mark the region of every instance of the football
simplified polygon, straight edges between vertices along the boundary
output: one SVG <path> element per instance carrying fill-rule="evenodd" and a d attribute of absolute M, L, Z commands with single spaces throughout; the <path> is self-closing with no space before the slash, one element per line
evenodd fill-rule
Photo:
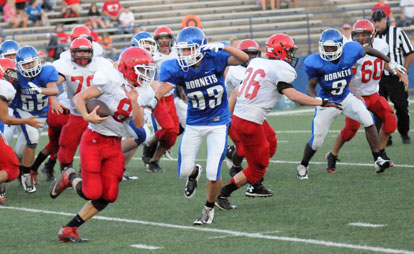
<path fill-rule="evenodd" d="M 91 100 L 86 101 L 86 105 L 87 111 L 88 113 L 92 112 L 95 107 L 98 106 L 99 106 L 98 110 L 97 111 L 97 115 L 99 115 L 101 117 L 105 117 L 110 115 L 110 111 L 107 105 L 103 102 L 99 100 L 93 99 L 89 99 Z"/>

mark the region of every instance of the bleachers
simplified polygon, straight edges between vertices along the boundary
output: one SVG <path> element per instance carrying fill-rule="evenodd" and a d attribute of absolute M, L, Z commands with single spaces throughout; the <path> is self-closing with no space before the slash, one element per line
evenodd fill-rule
<path fill-rule="evenodd" d="M 370 16 L 370 8 L 377 2 L 366 0 L 315 0 L 299 1 L 299 8 L 285 8 L 277 10 L 262 11 L 260 6 L 256 4 L 256 0 L 229 0 L 225 1 L 217 0 L 143 0 L 135 1 L 121 1 L 121 4 L 128 4 L 134 14 L 136 23 L 145 27 L 148 32 L 152 32 L 160 25 L 170 26 L 175 34 L 181 29 L 181 19 L 188 14 L 195 14 L 199 16 L 202 22 L 203 30 L 207 35 L 210 41 L 227 41 L 234 36 L 240 39 L 253 38 L 259 42 L 263 49 L 265 41 L 271 34 L 283 32 L 291 35 L 299 46 L 298 55 L 305 55 L 317 51 L 317 42 L 321 31 L 328 27 L 340 28 L 343 22 L 351 23 L 365 16 Z M 14 39 L 22 45 L 29 44 L 41 48 L 47 46 L 49 39 L 49 34 L 53 31 L 56 24 L 66 21 L 76 21 L 82 24 L 88 21 L 87 14 L 90 4 L 94 0 L 82 0 L 82 8 L 81 17 L 66 19 L 58 18 L 62 7 L 60 2 L 53 11 L 48 12 L 49 26 L 11 29 L 4 22 L 0 24 L 10 39 Z M 111 32 L 114 42 L 114 46 L 118 51 L 128 45 L 132 35 L 124 35 L 118 34 L 118 29 L 116 28 L 96 29 L 97 33 Z M 395 18 L 399 18 L 399 0 L 390 1 Z M 70 31 L 75 24 L 65 25 L 65 31 Z M 97 3 L 100 9 L 104 1 L 103 0 Z M 414 31 L 414 27 L 406 29 L 408 31 Z M 307 47 L 310 40 L 311 48 Z"/>

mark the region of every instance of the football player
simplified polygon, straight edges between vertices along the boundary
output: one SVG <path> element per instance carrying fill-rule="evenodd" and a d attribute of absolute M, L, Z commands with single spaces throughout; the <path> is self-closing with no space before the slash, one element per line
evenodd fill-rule
<path fill-rule="evenodd" d="M 248 167 L 235 175 L 232 178 L 221 190 L 215 205 L 224 210 L 231 210 L 237 207 L 230 204 L 228 197 L 236 190 L 247 183 L 254 184 L 261 182 L 265 173 L 271 157 L 275 154 L 277 147 L 277 140 L 275 132 L 266 120 L 267 116 L 270 111 L 277 103 L 284 94 L 291 100 L 308 105 L 318 105 L 324 107 L 333 107 L 340 108 L 340 106 L 326 99 L 318 99 L 310 97 L 297 91 L 291 84 L 296 79 L 297 75 L 295 68 L 298 60 L 295 56 L 296 47 L 292 38 L 285 34 L 275 34 L 268 38 L 266 42 L 266 55 L 269 59 L 257 58 L 252 59 L 246 69 L 242 83 L 232 95 L 238 100 L 230 99 L 230 103 L 236 104 L 229 107 L 234 107 L 232 126 L 240 141 L 237 148 L 242 147 L 244 151 L 247 161 Z"/>
<path fill-rule="evenodd" d="M 236 174 L 242 170 L 241 166 L 245 153 L 243 148 L 240 144 L 240 139 L 231 124 L 229 130 L 229 135 L 235 145 L 229 146 L 227 147 L 226 156 L 226 160 L 227 164 L 230 169 L 229 173 L 232 178 Z M 229 99 L 233 92 L 237 93 L 236 87 L 242 83 L 243 79 L 246 69 L 248 63 L 244 65 L 232 66 L 229 67 L 226 77 L 225 82 L 227 93 Z M 240 42 L 238 48 L 249 55 L 249 62 L 256 57 L 260 57 L 261 53 L 260 48 L 257 42 L 251 39 L 247 39 Z M 246 196 L 251 197 L 268 197 L 273 196 L 273 191 L 267 189 L 262 183 L 262 181 L 260 181 L 253 185 L 249 184 L 245 193 Z M 233 113 L 234 109 L 235 108 L 231 107 L 229 112 Z M 229 105 L 234 105 L 234 101 L 232 104 L 230 101 Z M 233 99 L 237 98 L 234 95 Z"/>
<path fill-rule="evenodd" d="M 350 87 L 358 98 L 363 101 L 369 110 L 380 118 L 382 122 L 382 126 L 379 132 L 380 142 L 380 154 L 383 159 L 390 160 L 390 166 L 393 166 L 393 163 L 386 154 L 385 149 L 388 140 L 391 133 L 395 131 L 397 127 L 397 120 L 391 107 L 385 98 L 378 94 L 379 88 L 379 84 L 384 68 L 384 64 L 383 60 L 372 56 L 366 55 L 357 61 L 353 68 L 355 75 L 351 81 Z M 368 20 L 359 20 L 353 25 L 352 32 L 352 39 L 360 43 L 362 47 L 369 46 L 381 52 L 386 56 L 389 52 L 389 48 L 386 42 L 378 38 L 375 38 L 375 29 L 373 24 Z M 336 173 L 336 162 L 339 151 L 344 144 L 352 139 L 356 134 L 360 126 L 360 123 L 348 117 L 345 118 L 346 125 L 338 135 L 331 152 L 327 154 L 327 171 L 330 173 Z M 403 74 L 397 71 L 397 75 L 406 83 L 408 84 L 407 74 Z M 385 64 L 389 71 L 388 64 Z"/>
<path fill-rule="evenodd" d="M 23 46 L 18 50 L 16 59 L 19 72 L 18 74 L 20 94 L 19 102 L 14 112 L 15 116 L 21 118 L 27 118 L 31 116 L 38 116 L 41 122 L 45 123 L 49 109 L 49 96 L 53 96 L 58 94 L 58 89 L 55 82 L 59 79 L 56 69 L 50 65 L 41 66 L 39 56 L 37 50 L 31 46 Z M 21 173 L 22 186 L 26 192 L 31 193 L 35 192 L 36 188 L 33 184 L 30 174 L 30 167 L 32 166 L 35 156 L 35 150 L 39 140 L 42 128 L 37 128 L 27 125 L 20 125 L 21 132 L 16 145 L 16 153 L 21 159 L 20 171 Z M 55 105 L 52 101 L 50 106 L 55 107 Z"/>
<path fill-rule="evenodd" d="M 76 95 L 73 100 L 77 110 L 89 124 L 87 129 L 83 135 L 80 147 L 80 153 L 82 169 L 80 178 L 72 168 L 66 168 L 62 173 L 53 183 L 50 190 L 51 197 L 56 198 L 62 191 L 71 186 L 80 197 L 89 200 L 75 217 L 67 224 L 61 228 L 58 234 L 58 239 L 63 242 L 82 242 L 86 241 L 78 235 L 77 228 L 104 209 L 110 203 L 115 202 L 118 195 L 119 187 L 123 172 L 124 158 L 121 148 L 121 137 L 126 136 L 129 124 L 132 120 L 137 128 L 142 128 L 144 124 L 143 108 L 138 105 L 138 94 L 135 87 L 151 83 L 155 74 L 155 67 L 153 58 L 146 50 L 135 47 L 131 47 L 122 53 L 119 60 L 118 70 L 111 67 L 100 66 L 93 79 L 93 85 Z M 97 115 L 97 107 L 88 114 L 84 101 L 95 98 L 105 102 L 109 109 L 110 116 L 102 117 Z"/>
<path fill-rule="evenodd" d="M 157 123 L 160 128 L 156 130 L 155 135 L 150 138 L 143 148 L 143 160 L 146 165 L 148 172 L 162 172 L 165 170 L 159 167 L 159 161 L 164 154 L 174 145 L 178 134 L 180 130 L 180 125 L 178 116 L 176 110 L 174 99 L 174 89 L 172 89 L 161 98 L 153 112 L 153 115 Z M 154 39 L 157 44 L 157 50 L 154 55 L 154 59 L 157 66 L 157 72 L 158 76 L 157 79 L 158 81 L 161 70 L 161 65 L 164 61 L 178 57 L 175 51 L 173 51 L 174 39 L 171 29 L 162 25 L 156 29 L 154 33 Z"/>
<path fill-rule="evenodd" d="M 12 117 L 8 112 L 8 106 L 13 100 L 16 94 L 16 90 L 10 82 L 15 82 L 17 78 L 17 69 L 15 63 L 8 59 L 0 59 L 0 150 L 2 154 L 0 157 L 0 204 L 4 204 L 6 200 L 6 182 L 11 182 L 19 176 L 19 162 L 12 148 L 7 144 L 3 133 L 5 124 L 10 125 L 15 125 L 26 124 L 36 128 L 42 128 L 42 122 L 36 120 L 37 116 L 33 116 L 24 119 Z"/>
<path fill-rule="evenodd" d="M 103 57 L 103 48 L 100 44 L 93 41 L 91 32 L 89 28 L 83 25 L 77 25 L 72 29 L 71 34 L 71 41 L 73 41 L 79 37 L 88 39 L 91 43 L 93 47 L 93 56 L 96 57 Z M 61 53 L 60 58 L 65 58 L 69 59 L 71 58 L 71 54 L 70 49 Z"/>
<path fill-rule="evenodd" d="M 177 59 L 171 59 L 164 62 L 161 67 L 160 78 L 161 86 L 157 89 L 156 94 L 149 106 L 154 109 L 161 98 L 176 86 L 182 86 L 189 101 L 188 106 L 186 130 L 183 134 L 179 149 L 178 162 L 178 174 L 180 178 L 188 178 L 184 192 L 186 199 L 194 196 L 202 169 L 200 165 L 195 165 L 195 160 L 199 147 L 206 138 L 208 151 L 206 171 L 207 181 L 207 199 L 202 211 L 202 216 L 194 221 L 194 225 L 211 224 L 214 217 L 214 204 L 221 186 L 221 164 L 224 158 L 227 140 L 227 128 L 231 120 L 224 83 L 224 70 L 229 65 L 239 65 L 248 61 L 248 55 L 240 50 L 220 43 L 207 44 L 207 38 L 201 29 L 194 27 L 187 27 L 180 31 L 177 37 L 176 49 L 178 54 Z"/>
<path fill-rule="evenodd" d="M 366 54 L 377 57 L 389 63 L 390 68 L 395 71 L 397 69 L 403 70 L 405 68 L 394 62 L 390 62 L 390 58 L 378 51 L 370 47 L 362 47 L 359 43 L 354 41 L 343 44 L 343 38 L 341 33 L 335 29 L 327 29 L 320 35 L 319 48 L 319 54 L 313 54 L 307 57 L 305 61 L 305 70 L 309 77 L 308 86 L 308 92 L 311 96 L 316 97 L 316 91 L 315 87 L 319 83 L 321 88 L 317 96 L 342 104 L 343 110 L 332 108 L 325 109 L 317 106 L 312 125 L 312 136 L 306 145 L 301 163 L 297 166 L 297 177 L 300 179 L 308 179 L 308 165 L 310 160 L 322 144 L 326 136 L 333 121 L 342 113 L 346 116 L 361 123 L 365 128 L 365 132 L 367 140 L 370 146 L 374 161 L 374 166 L 377 173 L 383 173 L 390 165 L 390 161 L 381 157 L 379 145 L 379 137 L 371 115 L 362 101 L 357 98 L 350 91 L 349 84 L 353 76 L 352 67 L 356 62 Z"/>
<path fill-rule="evenodd" d="M 112 67 L 112 63 L 108 60 L 101 57 L 94 57 L 93 54 L 94 53 L 92 44 L 87 38 L 78 38 L 71 42 L 70 50 L 71 58 L 61 58 L 53 63 L 59 74 L 59 84 L 65 81 L 67 93 L 70 100 L 70 112 L 67 124 L 63 128 L 59 140 L 59 145 L 58 158 L 62 170 L 66 167 L 72 167 L 73 159 L 80 141 L 82 135 L 88 124 L 76 110 L 72 100 L 74 96 L 92 85 L 92 81 L 95 73 L 101 67 L 106 69 Z"/>

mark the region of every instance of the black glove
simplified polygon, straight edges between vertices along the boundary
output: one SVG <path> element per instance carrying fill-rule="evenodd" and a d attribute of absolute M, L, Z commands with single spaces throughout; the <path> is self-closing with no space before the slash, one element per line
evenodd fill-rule
<path fill-rule="evenodd" d="M 159 100 L 158 99 L 155 95 L 151 100 L 148 105 L 145 106 L 148 107 L 152 109 L 152 111 L 154 111 L 157 104 Z"/>
<path fill-rule="evenodd" d="M 333 107 L 340 110 L 343 110 L 342 105 L 339 103 L 326 99 L 322 99 L 322 105 L 320 106 L 325 107 Z"/>

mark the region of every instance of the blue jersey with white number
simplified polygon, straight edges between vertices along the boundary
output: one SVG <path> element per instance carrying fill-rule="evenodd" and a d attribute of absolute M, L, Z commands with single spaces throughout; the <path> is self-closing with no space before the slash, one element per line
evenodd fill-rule
<path fill-rule="evenodd" d="M 342 54 L 337 63 L 323 60 L 319 54 L 313 54 L 306 58 L 305 63 L 305 70 L 308 75 L 309 79 L 317 79 L 321 87 L 318 96 L 324 98 L 337 102 L 341 102 L 349 94 L 350 90 L 348 85 L 353 77 L 352 67 L 364 54 L 362 46 L 358 43 L 353 41 L 354 42 L 349 42 L 344 45 Z"/>
<path fill-rule="evenodd" d="M 198 68 L 189 67 L 186 71 L 182 70 L 178 63 L 177 59 L 167 60 L 161 64 L 160 79 L 161 82 L 168 82 L 175 86 L 182 86 L 189 101 L 188 106 L 186 123 L 189 125 L 220 125 L 229 123 L 231 120 L 228 104 L 226 90 L 224 84 L 224 72 L 227 65 L 227 61 L 230 56 L 227 52 L 222 51 L 216 52 L 207 51 Z"/>
<path fill-rule="evenodd" d="M 58 73 L 53 65 L 46 65 L 42 67 L 41 72 L 31 80 L 27 79 L 19 73 L 20 93 L 20 98 L 19 105 L 16 107 L 28 112 L 29 112 L 33 115 L 46 116 L 49 108 L 48 101 L 48 96 L 34 92 L 32 92 L 27 82 L 31 82 L 38 86 L 38 87 L 45 88 L 48 83 L 58 81 Z"/>

